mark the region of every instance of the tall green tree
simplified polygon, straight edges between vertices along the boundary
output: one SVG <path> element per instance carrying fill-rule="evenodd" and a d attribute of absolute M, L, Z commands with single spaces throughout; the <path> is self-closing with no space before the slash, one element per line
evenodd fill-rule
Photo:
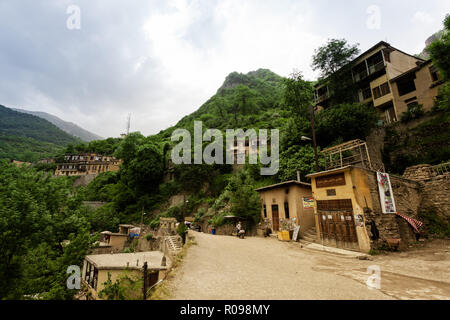
<path fill-rule="evenodd" d="M 358 55 L 360 51 L 358 47 L 360 44 L 349 45 L 346 39 L 329 39 L 326 44 L 316 49 L 313 58 L 312 66 L 313 70 L 320 70 L 322 78 L 325 78 L 335 73 L 340 69 L 349 63 Z"/>

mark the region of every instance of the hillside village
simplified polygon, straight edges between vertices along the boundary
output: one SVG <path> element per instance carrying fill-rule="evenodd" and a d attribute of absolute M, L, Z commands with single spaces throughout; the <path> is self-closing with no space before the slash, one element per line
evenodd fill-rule
<path fill-rule="evenodd" d="M 8 205 L 9 220 L 2 225 L 2 273 L 0 298 L 75 299 L 114 299 L 218 298 L 206 284 L 217 267 L 216 275 L 242 272 L 257 284 L 264 279 L 264 270 L 280 270 L 279 279 L 268 275 L 267 283 L 281 281 L 284 266 L 276 256 L 281 253 L 288 259 L 297 254 L 305 266 L 317 262 L 311 270 L 340 275 L 351 269 L 356 272 L 345 277 L 366 283 L 359 269 L 378 263 L 390 271 L 387 280 L 400 265 L 410 277 L 420 278 L 426 288 L 436 281 L 436 292 L 428 293 L 431 299 L 450 299 L 450 283 L 447 275 L 450 231 L 450 156 L 448 52 L 443 58 L 435 46 L 449 44 L 450 19 L 446 18 L 446 29 L 441 38 L 429 46 L 430 59 L 424 59 L 381 41 L 362 53 L 344 40 L 330 40 L 322 49 L 338 46 L 343 50 L 353 49 L 337 70 L 331 71 L 314 64 L 323 73 L 316 83 L 304 80 L 301 73 L 295 72 L 287 79 L 264 68 L 246 74 L 231 73 L 217 92 L 195 112 L 181 119 L 177 125 L 147 137 L 138 132 L 129 132 L 121 137 L 83 142 L 63 136 L 68 143 L 33 162 L 10 158 L 0 164 L 0 203 Z M 261 164 L 238 163 L 238 158 L 247 160 L 262 150 L 271 151 L 275 145 L 273 139 L 237 139 L 223 151 L 233 155 L 232 164 L 175 164 L 172 153 L 177 144 L 171 137 L 178 128 L 194 133 L 194 121 L 202 121 L 203 128 L 255 130 L 259 134 L 262 129 L 280 129 L 278 172 L 272 176 L 260 175 Z M 395 284 L 387 282 L 384 293 L 361 293 L 360 298 L 427 298 L 424 293 L 410 293 L 406 276 Z M 81 266 L 81 289 L 74 292 L 65 288 L 66 264 Z M 242 263 L 242 271 L 230 271 L 223 266 L 230 256 Z M 352 284 L 342 282 L 342 294 L 358 299 L 358 292 Z M 247 294 L 224 289 L 224 297 L 251 299 Z M 265 265 L 264 246 L 273 256 L 273 266 Z M 253 294 L 259 299 L 276 298 L 261 289 Z M 261 272 L 259 280 L 246 272 L 254 267 Z M 426 256 L 417 270 L 407 264 Z M 435 264 L 427 264 L 428 256 L 443 257 Z M 46 280 L 36 276 L 43 270 L 52 276 Z M 260 261 L 258 268 L 248 260 Z M 425 279 L 434 267 L 436 272 Z M 190 292 L 182 284 L 184 280 Z"/>

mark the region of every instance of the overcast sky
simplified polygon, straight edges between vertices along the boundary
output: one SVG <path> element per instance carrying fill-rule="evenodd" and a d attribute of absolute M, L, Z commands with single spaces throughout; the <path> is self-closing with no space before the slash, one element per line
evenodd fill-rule
<path fill-rule="evenodd" d="M 184 116 L 194 111 L 215 93 L 229 73 L 235 71 L 244 73 L 261 68 L 268 68 L 282 76 L 288 76 L 294 68 L 301 71 L 308 80 L 316 80 L 317 74 L 310 68 L 313 51 L 329 38 L 345 38 L 351 43 L 358 43 L 363 51 L 383 39 L 395 47 L 412 54 L 420 53 L 427 38 L 441 28 L 445 14 L 450 12 L 450 0 L 391 0 L 387 1 L 337 0 L 201 0 L 197 1 L 179 0 L 168 1 L 128 0 L 0 0 L 0 105 L 48 112 L 105 137 L 118 136 L 125 131 L 127 115 L 131 113 L 131 131 L 140 131 L 146 135 L 153 134 L 174 124 Z M 70 5 L 76 5 L 80 10 L 80 28 L 77 30 L 77 15 Z"/>

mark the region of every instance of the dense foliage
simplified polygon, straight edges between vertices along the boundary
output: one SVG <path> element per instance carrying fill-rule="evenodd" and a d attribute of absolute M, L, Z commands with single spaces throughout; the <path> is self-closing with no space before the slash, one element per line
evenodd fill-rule
<path fill-rule="evenodd" d="M 46 120 L 40 118 L 35 116 L 15 111 L 0 105 L 0 159 L 11 159 L 23 161 L 34 161 L 42 157 L 50 155 L 70 143 L 78 143 L 80 140 L 68 134 Z"/>
<path fill-rule="evenodd" d="M 74 179 L 66 178 L 52 178 L 48 174 L 24 167 L 17 167 L 10 164 L 0 163 L 0 242 L 1 246 L 0 255 L 0 299 L 10 298 L 21 299 L 25 298 L 62 299 L 70 299 L 76 291 L 66 289 L 67 269 L 70 265 L 80 265 L 86 252 L 93 239 L 90 235 L 90 224 L 87 217 L 86 211 L 81 204 L 82 197 L 78 196 L 72 186 Z M 69 244 L 64 244 L 64 240 L 69 240 Z"/>

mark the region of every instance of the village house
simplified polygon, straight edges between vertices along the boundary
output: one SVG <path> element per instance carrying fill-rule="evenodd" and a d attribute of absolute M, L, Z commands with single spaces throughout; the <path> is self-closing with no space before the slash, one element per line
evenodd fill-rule
<path fill-rule="evenodd" d="M 315 226 L 314 213 L 311 186 L 310 184 L 293 180 L 260 188 L 255 190 L 260 193 L 261 205 L 261 217 L 266 227 L 270 229 L 272 233 L 277 234 L 277 232 L 282 230 L 291 231 L 295 225 L 300 226 L 299 235 L 303 235 L 308 230 Z"/>
<path fill-rule="evenodd" d="M 119 224 L 119 232 L 115 233 L 108 231 L 104 231 L 100 233 L 100 239 L 98 243 L 98 247 L 94 249 L 94 253 L 102 254 L 103 253 L 114 253 L 123 252 L 126 245 L 130 240 L 140 233 L 140 229 L 132 225 L 126 224 Z"/>
<path fill-rule="evenodd" d="M 438 93 L 438 87 L 442 84 L 438 72 L 430 60 L 426 61 L 395 48 L 388 43 L 381 41 L 352 61 L 350 75 L 356 88 L 354 95 L 354 102 L 366 103 L 375 107 L 378 111 L 381 120 L 388 124 L 400 120 L 403 112 L 407 111 L 407 106 L 413 104 L 422 104 L 425 112 L 430 110 Z M 315 86 L 315 104 L 318 109 L 330 107 L 332 94 L 325 79 Z"/>
<path fill-rule="evenodd" d="M 57 163 L 57 168 L 55 172 L 55 176 L 74 176 L 93 175 L 97 175 L 100 173 L 111 171 L 118 171 L 121 161 L 111 156 L 104 156 L 99 154 L 93 153 L 88 154 L 72 155 L 65 155 L 63 163 Z"/>
<path fill-rule="evenodd" d="M 124 276 L 127 276 L 136 281 L 144 281 L 144 273 L 143 268 L 145 263 L 147 263 L 147 272 L 146 287 L 149 288 L 163 278 L 167 269 L 164 254 L 159 251 L 151 251 L 147 252 L 129 253 L 113 254 L 91 255 L 86 256 L 83 265 L 82 278 L 82 282 L 87 288 L 90 295 L 93 299 L 99 299 L 99 292 L 103 290 L 104 284 L 108 279 L 108 273 L 111 277 L 112 283 Z M 136 292 L 136 296 L 140 296 L 141 292 Z"/>
<path fill-rule="evenodd" d="M 403 248 L 410 242 L 416 240 L 421 224 L 416 218 L 421 202 L 421 186 L 419 182 L 401 177 L 393 176 L 383 172 L 380 165 L 372 164 L 365 142 L 357 139 L 322 151 L 326 160 L 326 171 L 314 173 L 307 176 L 311 178 L 312 192 L 314 199 L 314 211 L 317 234 L 316 242 L 330 246 L 365 252 L 385 246 L 394 246 L 398 248 Z"/>

